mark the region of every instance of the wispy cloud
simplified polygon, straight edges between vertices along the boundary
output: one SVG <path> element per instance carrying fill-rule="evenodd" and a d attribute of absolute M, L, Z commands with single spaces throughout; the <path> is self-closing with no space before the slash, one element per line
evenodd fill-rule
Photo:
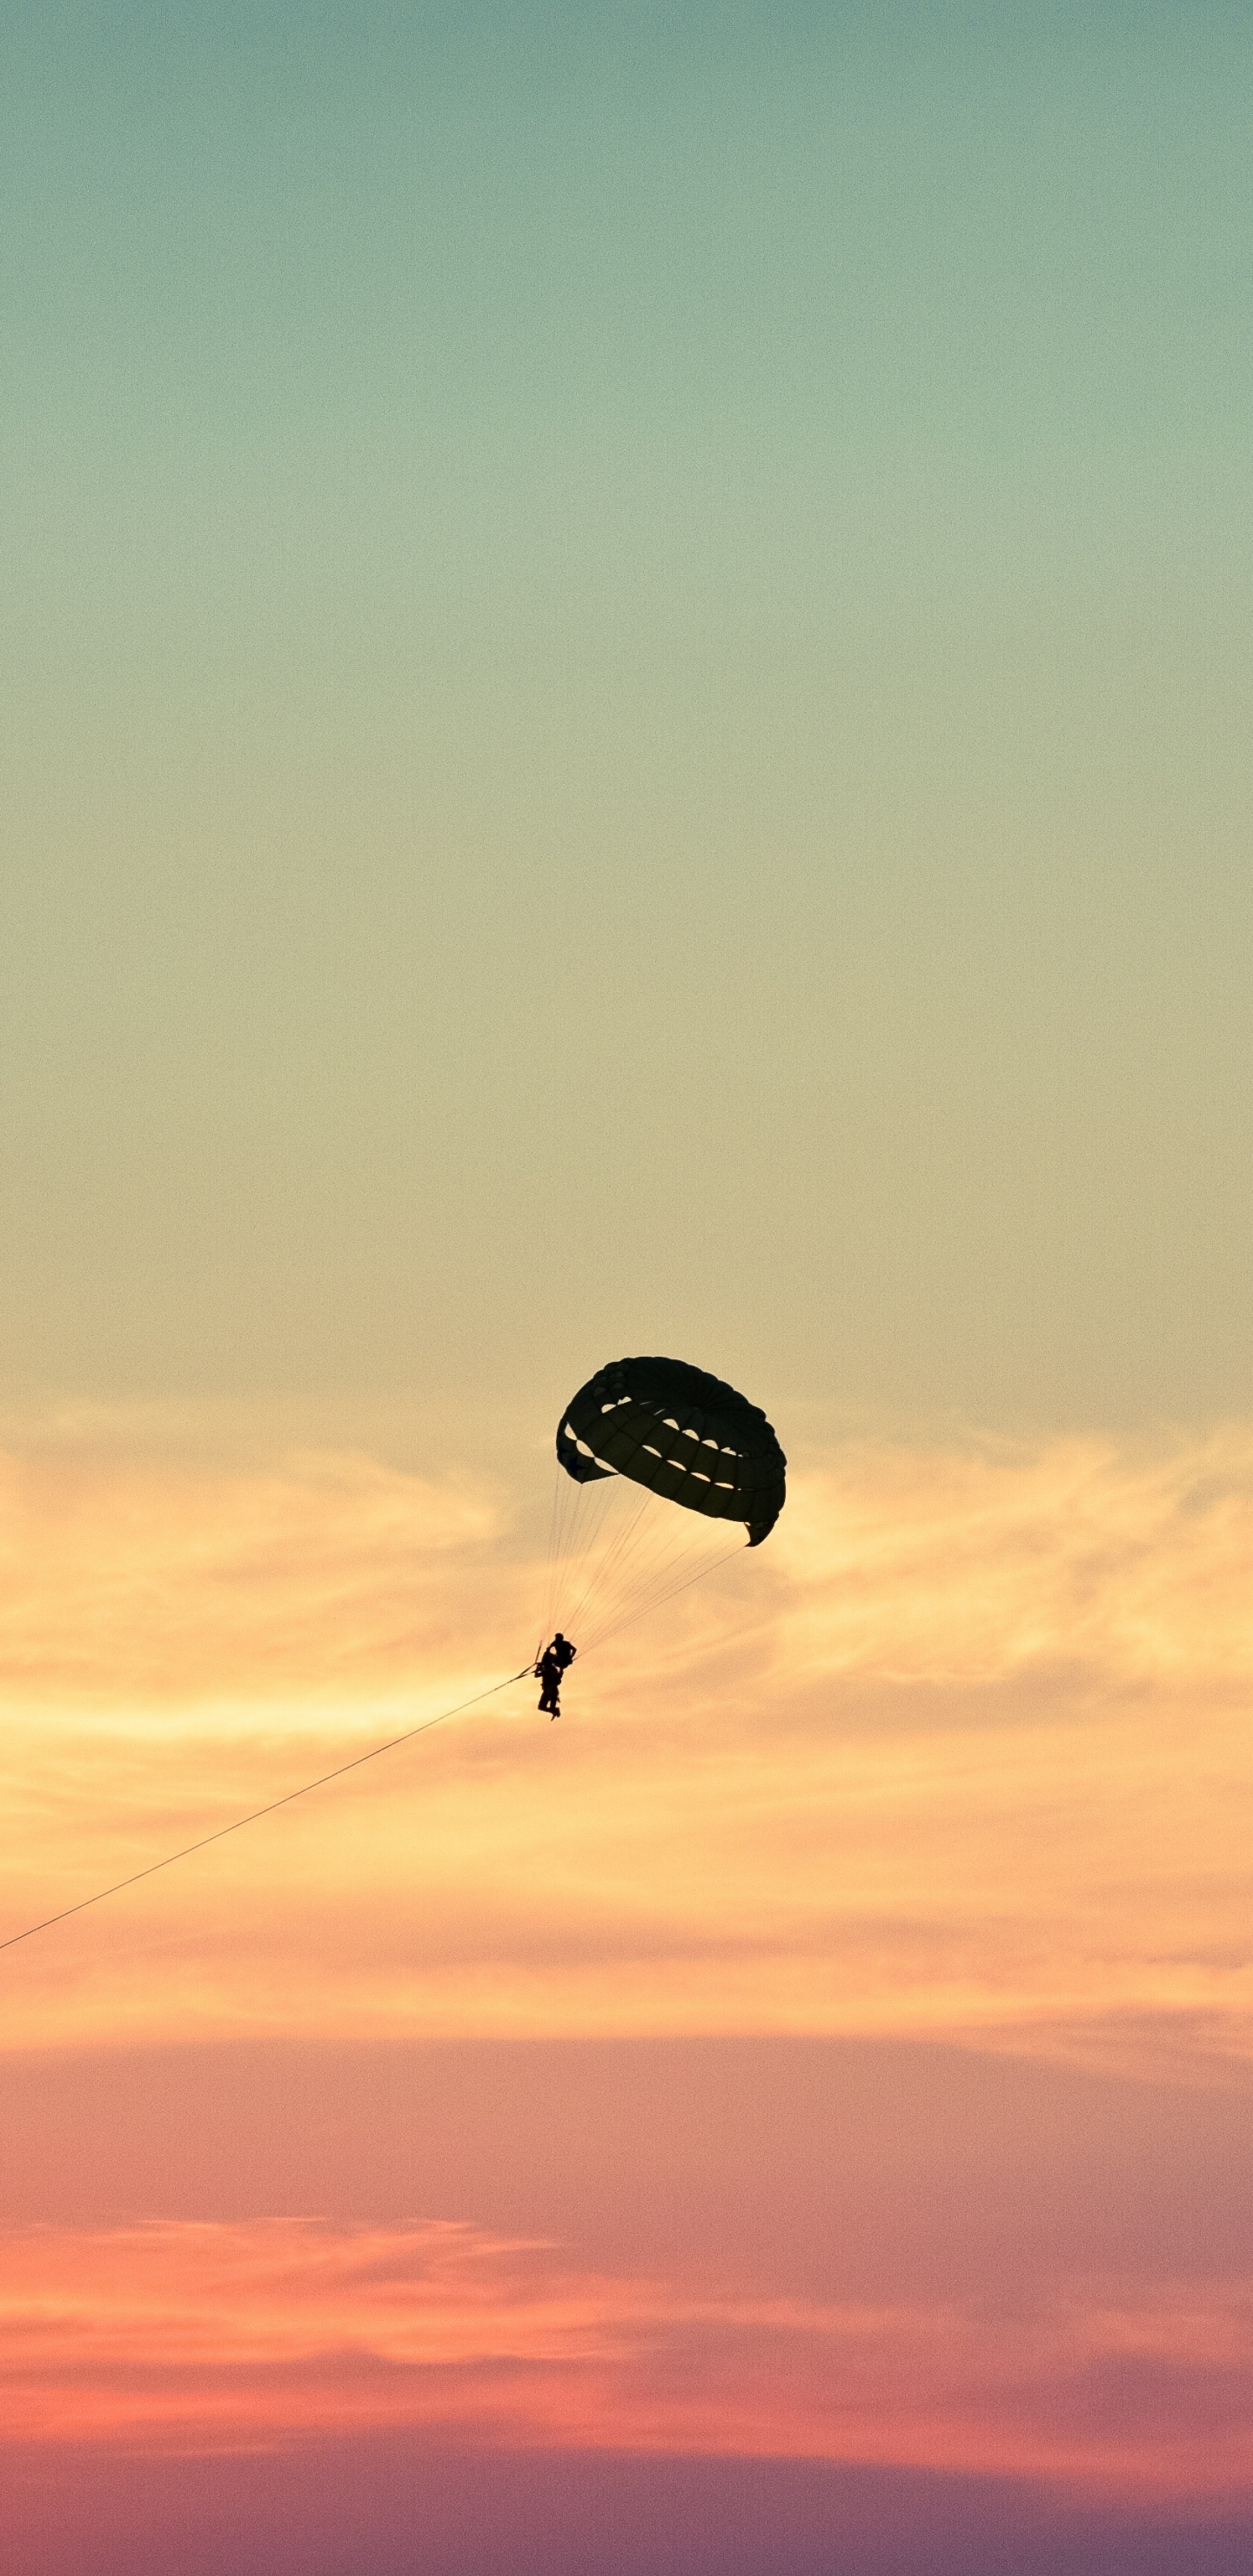
<path fill-rule="evenodd" d="M 1151 1455 L 1080 1442 L 923 1452 L 859 1445 L 810 1460 L 771 1544 L 578 1667 L 560 1728 L 538 1723 L 527 1687 L 182 1870 L 8 1958 L 12 2040 L 266 2028 L 353 2031 L 899 2030 L 978 2032 L 1047 2048 L 1089 2031 L 1160 2034 L 1172 2018 L 1226 2049 L 1248 2045 L 1245 1810 L 1253 1762 L 1253 1430 L 1238 1428 Z M 29 1443 L 7 1474 L 8 1588 L 3 1616 L 5 1927 L 16 1929 L 508 1672 L 528 1646 L 546 1571 L 521 1545 L 503 1485 L 443 1488 L 349 1452 L 306 1452 L 263 1468 L 112 1454 Z"/>
<path fill-rule="evenodd" d="M 823 1669 L 932 1683 L 993 1683 L 1038 1667 L 1083 1668 L 1118 1682 L 1247 1687 L 1253 1679 L 1253 1431 L 1240 1424 L 1160 1454 L 1124 1455 L 1104 1441 L 1059 1440 L 1032 1452 L 993 1445 L 948 1453 L 857 1445 L 797 1482 L 778 1547 L 802 1598 L 791 1641 Z"/>
<path fill-rule="evenodd" d="M 498 1499 L 464 1484 L 436 1484 L 351 1453 L 303 1452 L 251 1472 L 45 1447 L 0 1460 L 0 1536 L 6 1579 L 0 1610 L 0 1686 L 18 1702 L 126 1704 L 133 1713 L 239 1694 L 253 1704 L 297 1690 L 315 1695 L 393 1685 L 466 1631 L 474 1584 L 504 1516 Z"/>
<path fill-rule="evenodd" d="M 1242 2400 L 1253 2355 L 1253 2284 L 1163 2285 L 1130 2299 L 1077 2283 L 1027 2312 L 969 2304 L 843 2304 L 738 2294 L 731 2286 L 576 2270 L 554 2248 L 510 2242 L 452 2225 L 386 2229 L 275 2221 L 233 2225 L 171 2224 L 86 2233 L 33 2230 L 0 2241 L 0 2377 L 4 2438 L 204 2449 L 261 2447 L 336 2431 L 423 2424 L 492 2445 L 774 2455 L 1008 2471 L 1132 2493 L 1238 2496 L 1253 2487 L 1253 2445 Z"/>

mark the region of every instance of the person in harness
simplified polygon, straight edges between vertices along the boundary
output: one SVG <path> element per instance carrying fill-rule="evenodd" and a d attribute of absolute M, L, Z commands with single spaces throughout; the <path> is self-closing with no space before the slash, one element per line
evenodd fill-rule
<path fill-rule="evenodd" d="M 535 1665 L 535 1677 L 541 1680 L 543 1686 L 538 1706 L 541 1712 L 549 1714 L 552 1720 L 560 1715 L 559 1697 L 562 1680 L 578 1649 L 558 1631 Z"/>

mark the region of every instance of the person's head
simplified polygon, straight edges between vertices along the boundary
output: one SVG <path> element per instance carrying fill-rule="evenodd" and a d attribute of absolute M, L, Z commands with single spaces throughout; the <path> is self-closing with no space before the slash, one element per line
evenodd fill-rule
<path fill-rule="evenodd" d="M 557 1630 L 554 1640 L 554 1644 L 563 1644 L 566 1642 L 562 1632 Z"/>

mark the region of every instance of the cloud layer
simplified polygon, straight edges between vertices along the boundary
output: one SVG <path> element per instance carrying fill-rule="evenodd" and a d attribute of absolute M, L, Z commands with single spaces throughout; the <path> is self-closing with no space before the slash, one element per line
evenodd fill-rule
<path fill-rule="evenodd" d="M 1180 2284 L 1130 2298 L 1075 2281 L 1025 2313 L 976 2303 L 839 2303 L 573 2268 L 557 2248 L 492 2240 L 461 2224 L 385 2229 L 272 2221 L 10 2234 L 0 2243 L 0 2340 L 5 2438 L 222 2450 L 415 2425 L 480 2445 L 794 2457 L 1022 2474 L 1129 2495 L 1235 2499 L 1253 2488 L 1253 2448 L 1245 2402 L 1253 2346 L 1253 2283 Z"/>
<path fill-rule="evenodd" d="M 851 1447 L 804 1463 L 776 1538 L 610 1642 L 575 1673 L 561 1727 L 540 1726 L 525 1683 L 299 1807 L 8 1957 L 11 2041 L 287 2028 L 348 2032 L 763 2030 L 974 2032 L 1039 2046 L 1159 2047 L 1164 2020 L 1225 2051 L 1244 2050 L 1253 1985 L 1244 1937 L 1253 1645 L 1253 1433 L 1237 1430 L 1153 1456 L 1070 1442 L 1031 1452 Z M 6 1927 L 17 1930 L 484 1687 L 523 1660 L 547 1580 L 499 1481 L 446 1490 L 355 1453 L 308 1452 L 259 1467 L 109 1453 L 33 1443 L 8 1468 L 4 1774 Z"/>

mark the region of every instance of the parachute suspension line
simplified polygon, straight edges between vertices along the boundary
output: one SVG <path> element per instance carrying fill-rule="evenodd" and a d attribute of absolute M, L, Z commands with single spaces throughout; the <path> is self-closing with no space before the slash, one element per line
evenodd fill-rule
<path fill-rule="evenodd" d="M 645 1615 L 674 1592 L 683 1591 L 739 1550 L 719 1549 L 715 1555 L 693 1558 L 689 1552 L 671 1550 L 644 1571 L 642 1577 L 602 1602 L 587 1642 L 589 1646 L 611 1630 L 616 1633 L 621 1627 Z"/>
<path fill-rule="evenodd" d="M 557 1537 L 561 1504 L 560 1483 L 562 1479 L 562 1471 L 559 1460 L 554 1460 L 548 1548 L 548 1582 L 544 1606 L 543 1627 L 536 1653 L 536 1664 L 551 1632 L 550 1623 L 553 1611 L 553 1597 L 556 1575 Z"/>
<path fill-rule="evenodd" d="M 589 1617 L 600 1623 L 642 1583 L 648 1586 L 672 1556 L 684 1556 L 690 1543 L 690 1531 L 675 1527 L 671 1514 L 648 1489 L 626 1491 L 627 1480 L 615 1474 L 592 1497 L 591 1508 L 580 1515 L 573 1548 L 559 1588 L 557 1606 L 576 1642 Z"/>
<path fill-rule="evenodd" d="M 547 1594 L 544 1642 L 551 1636 L 558 1617 L 574 1625 L 568 1606 L 570 1593 L 585 1591 L 598 1548 L 613 1545 L 621 1480 L 616 1476 L 584 1482 L 571 1479 L 559 1462 L 554 1467 L 560 1483 L 556 1539 Z"/>
<path fill-rule="evenodd" d="M 565 1536 L 549 1587 L 546 1636 L 558 1615 L 582 1652 L 698 1579 L 740 1551 L 721 1549 L 711 1562 L 692 1564 L 693 1521 L 687 1514 L 673 1515 L 661 1498 L 646 1490 L 628 1501 L 623 1492 L 626 1480 L 615 1474 L 593 1491 L 577 1484 L 566 1515 Z M 726 1524 L 701 1524 L 711 1539 L 722 1534 Z"/>
<path fill-rule="evenodd" d="M 638 1510 L 624 1536 L 624 1544 L 610 1580 L 607 1573 L 590 1587 L 587 1602 L 580 1605 L 580 1620 L 586 1610 L 594 1619 L 593 1635 L 640 1609 L 655 1593 L 668 1591 L 672 1576 L 680 1575 L 680 1588 L 707 1567 L 692 1560 L 693 1532 L 689 1518 L 676 1519 L 658 1499 L 645 1493 L 642 1514 Z M 716 1561 L 721 1562 L 727 1551 L 720 1548 Z"/>
<path fill-rule="evenodd" d="M 551 1636 L 557 1616 L 563 1609 L 563 1595 L 573 1566 L 599 1538 L 608 1508 L 608 1499 L 617 1481 L 581 1483 L 571 1478 L 556 1460 L 553 1467 L 558 1483 L 555 1543 L 551 1557 L 543 1643 Z"/>
<path fill-rule="evenodd" d="M 547 1585 L 544 1602 L 541 1634 L 536 1655 L 536 1663 L 551 1633 L 558 1580 L 558 1571 L 564 1543 L 565 1524 L 568 1512 L 567 1491 L 569 1479 L 564 1476 L 559 1460 L 554 1459 Z"/>
<path fill-rule="evenodd" d="M 742 1552 L 738 1544 L 729 1550 L 721 1552 L 712 1562 L 681 1578 L 656 1595 L 630 1607 L 619 1617 L 594 1630 L 584 1646 L 580 1650 L 580 1659 L 620 1632 L 622 1628 L 646 1616 L 683 1591 L 701 1582 Z"/>
<path fill-rule="evenodd" d="M 633 1543 L 625 1548 L 614 1570 L 615 1579 L 593 1584 L 584 1603 L 580 1607 L 580 1625 L 587 1619 L 598 1629 L 646 1593 L 677 1556 L 687 1554 L 688 1532 L 674 1533 L 666 1526 L 659 1527 L 655 1506 L 651 1511 L 646 1509 L 642 1523 L 635 1529 Z"/>
<path fill-rule="evenodd" d="M 555 1607 L 560 1588 L 561 1570 L 566 1548 L 568 1526 L 573 1507 L 569 1491 L 569 1479 L 564 1475 L 559 1459 L 553 1458 L 554 1479 L 548 1564 L 543 1600 L 541 1628 L 535 1663 L 553 1633 Z"/>
<path fill-rule="evenodd" d="M 593 1598 L 607 1586 L 612 1569 L 616 1575 L 627 1557 L 654 1500 L 645 1490 L 628 1519 L 615 1531 L 611 1528 L 599 1556 L 593 1556 L 591 1563 L 583 1567 L 583 1587 L 570 1614 L 572 1628 L 581 1623 Z M 610 1518 L 606 1508 L 605 1519 Z"/>
<path fill-rule="evenodd" d="M 385 1740 L 317 1777 L 85 1898 L 0 1941 L 0 1951 L 8 1950 L 132 1887 L 396 1749 L 531 1675 L 530 1665 L 465 1700 Z"/>

